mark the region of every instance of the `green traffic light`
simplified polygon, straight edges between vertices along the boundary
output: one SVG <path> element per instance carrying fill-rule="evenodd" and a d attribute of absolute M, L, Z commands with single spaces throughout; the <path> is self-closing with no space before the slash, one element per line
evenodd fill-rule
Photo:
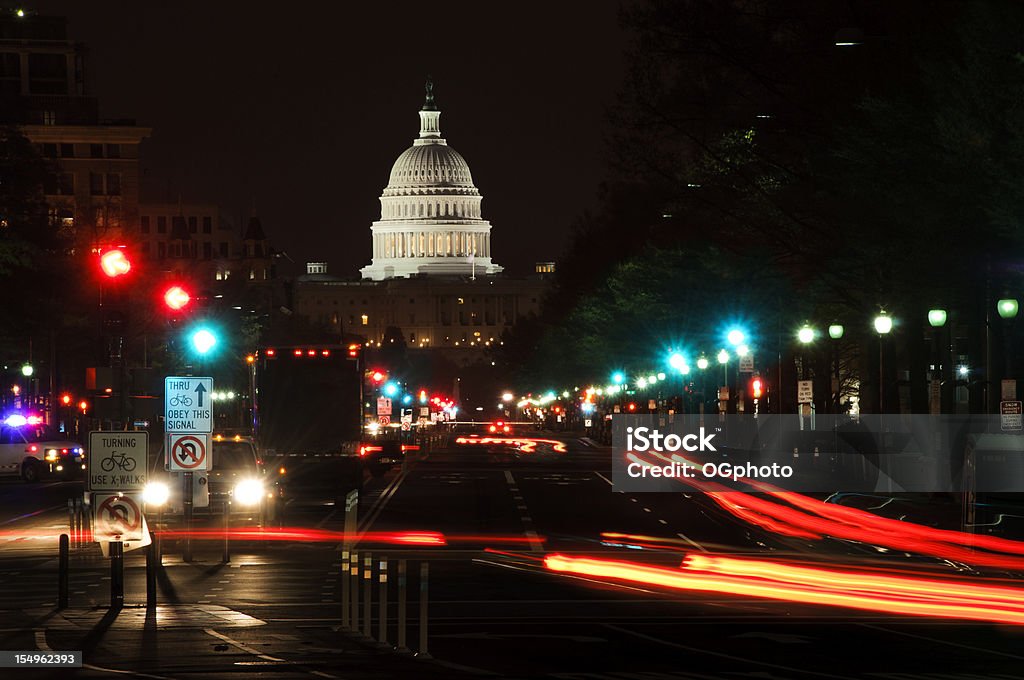
<path fill-rule="evenodd" d="M 192 345 L 200 355 L 204 355 L 210 352 L 217 343 L 217 338 L 212 332 L 207 329 L 201 329 L 194 332 L 191 337 Z"/>

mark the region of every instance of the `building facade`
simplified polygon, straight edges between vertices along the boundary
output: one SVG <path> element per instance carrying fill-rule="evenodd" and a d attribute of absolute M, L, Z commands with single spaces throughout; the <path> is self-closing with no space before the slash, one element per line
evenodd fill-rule
<path fill-rule="evenodd" d="M 370 348 L 401 338 L 409 349 L 442 351 L 459 363 L 471 363 L 483 357 L 483 350 L 501 342 L 502 334 L 526 317 L 537 314 L 553 267 L 549 262 L 528 277 L 508 277 L 492 259 L 490 223 L 482 218 L 480 197 L 465 159 L 440 137 L 439 114 L 434 98 L 432 84 L 428 79 L 424 106 L 419 110 L 420 134 L 411 147 L 401 154 L 393 165 L 388 185 L 380 198 L 382 218 L 372 224 L 372 263 L 361 269 L 362 280 L 347 280 L 328 274 L 326 262 L 307 263 L 307 274 L 297 277 L 291 292 L 295 313 L 334 332 L 362 336 Z"/>
<path fill-rule="evenodd" d="M 97 100 L 87 94 L 85 77 L 86 65 L 84 46 L 67 39 L 66 19 L 57 17 L 42 17 L 19 10 L 0 12 L 0 123 L 18 125 L 27 138 L 37 145 L 42 155 L 57 166 L 57 173 L 44 189 L 51 221 L 72 238 L 76 248 L 93 249 L 122 244 L 126 234 L 134 231 L 138 223 L 139 185 L 139 145 L 150 133 L 150 129 L 136 126 L 132 120 L 101 120 Z"/>

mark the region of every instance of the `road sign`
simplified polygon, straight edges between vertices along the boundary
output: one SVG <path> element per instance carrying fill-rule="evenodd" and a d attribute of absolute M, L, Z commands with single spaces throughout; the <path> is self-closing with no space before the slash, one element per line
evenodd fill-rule
<path fill-rule="evenodd" d="M 424 418 L 429 417 L 430 411 L 429 407 L 420 407 L 420 412 L 419 416 Z"/>
<path fill-rule="evenodd" d="M 1012 401 L 1017 399 L 1017 381 L 1014 379 L 1003 379 L 1001 382 L 1001 399 L 1004 401 Z"/>
<path fill-rule="evenodd" d="M 401 430 L 404 431 L 410 431 L 411 429 L 411 421 L 407 421 L 403 419 L 401 423 Z"/>
<path fill-rule="evenodd" d="M 749 353 L 739 359 L 739 373 L 754 373 L 754 358 L 751 352 Z"/>
<path fill-rule="evenodd" d="M 585 427 L 589 428 L 592 427 L 592 419 L 588 418 L 586 419 L 585 420 Z"/>
<path fill-rule="evenodd" d="M 1000 418 L 1001 430 L 1006 431 L 1019 431 L 1024 429 L 1024 420 L 1021 401 L 1000 401 Z"/>
<path fill-rule="evenodd" d="M 137 495 L 113 494 L 98 493 L 94 495 L 92 506 L 94 510 L 93 525 L 93 536 L 95 541 L 137 541 L 142 540 L 143 518 L 141 508 L 141 498 Z"/>
<path fill-rule="evenodd" d="M 378 416 L 390 416 L 392 412 L 392 403 L 390 398 L 384 397 L 377 398 L 377 412 Z"/>
<path fill-rule="evenodd" d="M 167 469 L 177 471 L 200 471 L 210 469 L 210 436 L 206 434 L 168 434 L 166 448 L 168 452 Z"/>
<path fill-rule="evenodd" d="M 809 404 L 813 402 L 813 381 L 809 380 L 798 380 L 797 391 L 798 403 L 805 404 Z"/>
<path fill-rule="evenodd" d="M 132 431 L 90 431 L 88 456 L 89 474 L 89 489 L 93 491 L 141 491 L 147 480 L 148 458 L 148 433 Z"/>
<path fill-rule="evenodd" d="M 186 377 L 166 376 L 165 381 L 165 433 L 212 433 L 212 402 L 213 381 L 212 377 Z"/>
<path fill-rule="evenodd" d="M 390 415 L 379 415 L 378 418 L 378 424 L 381 426 L 386 426 L 390 425 L 391 420 Z"/>
<path fill-rule="evenodd" d="M 412 421 L 412 414 L 410 413 L 403 413 L 401 416 L 401 422 L 406 423 L 411 423 Z"/>

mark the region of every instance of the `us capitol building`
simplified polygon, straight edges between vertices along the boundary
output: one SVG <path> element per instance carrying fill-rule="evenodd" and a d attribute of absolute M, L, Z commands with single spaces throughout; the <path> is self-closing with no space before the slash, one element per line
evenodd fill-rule
<path fill-rule="evenodd" d="M 381 218 L 372 224 L 372 263 L 361 269 L 361 281 L 348 281 L 328 275 L 326 263 L 307 263 L 306 274 L 297 278 L 294 290 L 295 312 L 341 333 L 363 335 L 371 347 L 385 342 L 385 331 L 401 332 L 408 347 L 449 351 L 470 362 L 479 350 L 500 341 L 501 334 L 525 316 L 536 313 L 555 264 L 548 262 L 538 263 L 532 277 L 509 278 L 492 259 L 491 226 L 481 215 L 481 197 L 465 159 L 440 136 L 440 113 L 434 100 L 432 83 L 427 80 L 425 105 L 419 111 L 420 131 L 412 146 L 400 155 L 392 167 L 389 181 L 380 198 Z"/>

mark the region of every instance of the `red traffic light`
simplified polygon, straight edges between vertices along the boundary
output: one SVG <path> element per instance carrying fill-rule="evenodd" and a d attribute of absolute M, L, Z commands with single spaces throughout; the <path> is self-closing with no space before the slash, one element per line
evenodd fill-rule
<path fill-rule="evenodd" d="M 175 311 L 179 311 L 188 305 L 191 299 L 187 291 L 179 286 L 173 286 L 166 290 L 163 298 L 165 303 L 168 308 Z"/>
<path fill-rule="evenodd" d="M 131 267 L 130 261 L 122 250 L 118 249 L 112 249 L 103 253 L 100 258 L 100 265 L 103 272 L 107 277 L 114 278 L 127 274 Z"/>
<path fill-rule="evenodd" d="M 636 404 L 632 402 L 630 402 L 627 407 L 628 411 L 632 412 L 636 411 Z"/>
<path fill-rule="evenodd" d="M 754 399 L 762 398 L 764 386 L 761 377 L 756 377 L 751 380 L 750 385 L 750 391 Z"/>
<path fill-rule="evenodd" d="M 386 378 L 386 374 L 385 374 L 380 371 L 374 371 L 371 376 L 371 378 L 375 383 L 379 383 L 383 382 Z"/>
<path fill-rule="evenodd" d="M 65 393 L 61 397 L 61 403 L 65 406 L 69 406 L 72 400 L 72 398 L 70 394 Z"/>

